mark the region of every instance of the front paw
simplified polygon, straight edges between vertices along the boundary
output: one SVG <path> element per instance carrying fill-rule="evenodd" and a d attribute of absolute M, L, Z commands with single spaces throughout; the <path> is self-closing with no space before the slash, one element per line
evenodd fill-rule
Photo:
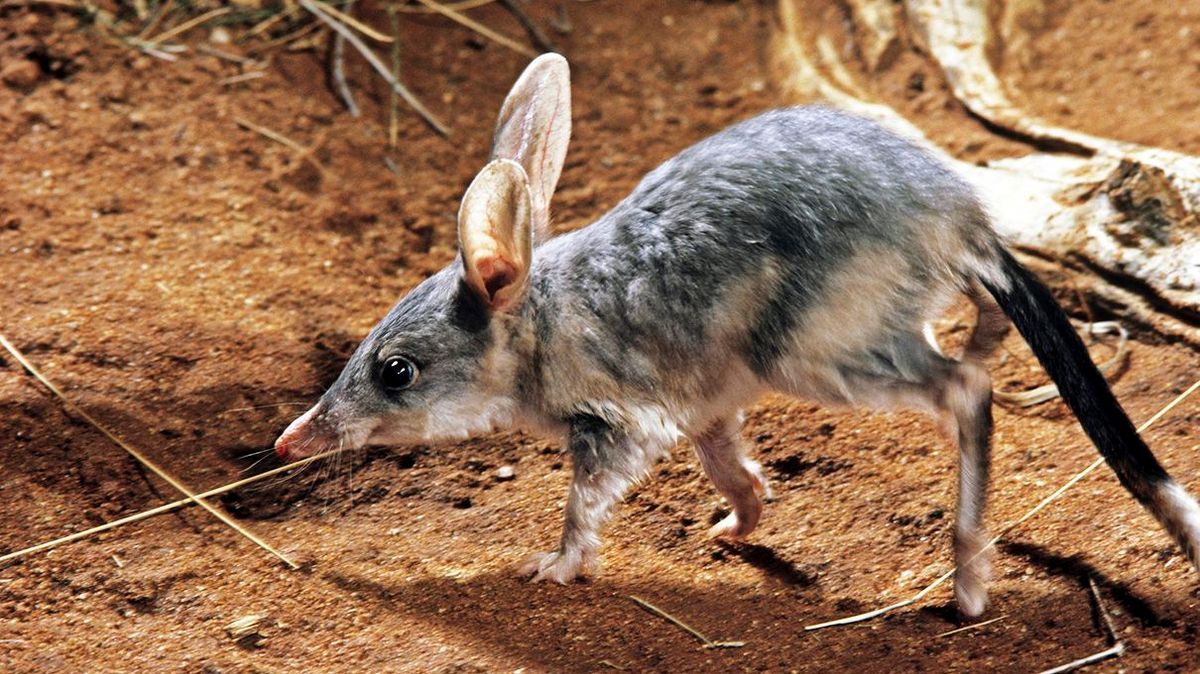
<path fill-rule="evenodd" d="M 532 576 L 532 582 L 548 580 L 561 584 L 565 584 L 582 577 L 584 570 L 584 557 L 581 553 L 569 551 L 554 551 L 556 552 L 541 553 L 531 556 L 520 568 L 520 576 Z"/>

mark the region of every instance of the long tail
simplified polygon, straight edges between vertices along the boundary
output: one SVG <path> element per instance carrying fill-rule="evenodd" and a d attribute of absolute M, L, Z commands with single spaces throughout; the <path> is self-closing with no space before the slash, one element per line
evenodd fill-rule
<path fill-rule="evenodd" d="M 1001 246 L 997 246 L 1001 278 L 980 278 L 980 282 L 993 296 L 1027 342 L 1096 447 L 1127 490 L 1154 515 L 1185 552 L 1195 568 L 1200 571 L 1200 506 L 1164 469 L 1141 438 L 1090 357 L 1084 344 L 1047 288 L 1022 266 Z"/>

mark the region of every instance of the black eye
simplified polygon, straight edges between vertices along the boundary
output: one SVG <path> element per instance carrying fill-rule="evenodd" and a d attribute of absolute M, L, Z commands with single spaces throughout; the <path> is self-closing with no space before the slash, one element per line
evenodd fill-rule
<path fill-rule="evenodd" d="M 403 357 L 396 356 L 386 359 L 380 371 L 380 381 L 383 388 L 390 392 L 400 391 L 408 388 L 414 383 L 418 375 L 418 369 L 413 362 Z"/>

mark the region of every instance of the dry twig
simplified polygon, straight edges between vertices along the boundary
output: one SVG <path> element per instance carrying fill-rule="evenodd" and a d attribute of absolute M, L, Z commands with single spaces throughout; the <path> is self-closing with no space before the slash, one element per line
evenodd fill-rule
<path fill-rule="evenodd" d="M 399 35 L 399 25 L 398 18 L 394 5 L 387 5 L 389 24 L 393 37 L 391 47 L 392 75 L 399 82 L 401 62 Z M 399 129 L 398 97 L 394 89 L 389 89 L 389 147 L 394 150 L 397 145 Z"/>
<path fill-rule="evenodd" d="M 742 648 L 746 642 L 738 641 L 713 641 L 697 630 L 660 608 L 637 596 L 629 595 L 632 600 L 644 609 L 668 621 L 687 632 L 701 642 L 705 648 Z"/>
<path fill-rule="evenodd" d="M 1107 374 L 1126 360 L 1128 353 L 1128 331 L 1117 321 L 1090 322 L 1081 324 L 1073 320 L 1071 321 L 1089 336 L 1117 333 L 1118 337 L 1115 354 L 1108 360 L 1096 365 L 1102 374 Z M 1051 383 L 1024 391 L 1012 392 L 997 389 L 993 391 L 993 397 L 998 402 L 1027 407 L 1057 398 L 1060 394 L 1056 384 Z"/>
<path fill-rule="evenodd" d="M 151 46 L 156 46 L 167 40 L 182 34 L 214 19 L 226 15 L 234 10 L 230 7 L 220 7 L 193 18 L 178 25 L 152 38 L 144 38 L 144 44 Z"/>
<path fill-rule="evenodd" d="M 313 463 L 338 454 L 342 450 L 331 450 L 287 465 L 281 466 L 247 478 L 202 492 L 193 497 L 185 498 L 91 528 L 32 546 L 0 556 L 0 564 L 25 556 L 89 537 L 121 526 L 139 521 L 196 503 L 200 500 L 220 495 L 285 472 L 305 467 Z"/>
<path fill-rule="evenodd" d="M 259 79 L 266 76 L 266 72 L 262 70 L 254 70 L 237 75 L 224 78 L 218 81 L 219 84 L 224 85 L 230 85 L 250 81 L 255 79 Z"/>
<path fill-rule="evenodd" d="M 90 10 L 80 3 L 69 0 L 6 0 L 0 3 L 0 9 L 16 8 L 23 7 L 58 7 L 72 9 L 86 12 Z"/>
<path fill-rule="evenodd" d="M 244 128 L 257 133 L 271 140 L 281 144 L 293 150 L 301 160 L 308 161 L 324 176 L 328 176 L 327 170 L 312 154 L 312 149 L 306 147 L 286 136 L 269 128 L 256 124 L 244 118 L 236 117 L 234 122 Z"/>
<path fill-rule="evenodd" d="M 272 15 L 250 28 L 245 34 L 244 39 L 251 38 L 265 32 L 286 18 L 293 12 L 293 9 L 288 9 Z"/>
<path fill-rule="evenodd" d="M 375 30 L 354 18 L 349 12 L 353 5 L 353 1 L 347 3 L 345 12 L 341 11 L 334 7 L 320 0 L 312 0 L 321 10 L 334 18 L 351 27 L 370 38 L 383 43 L 390 43 L 394 39 Z"/>
<path fill-rule="evenodd" d="M 941 638 L 957 634 L 978 629 L 1005 619 L 1007 615 L 1003 615 L 996 618 L 968 625 L 937 634 L 935 638 Z"/>
<path fill-rule="evenodd" d="M 559 52 L 558 48 L 552 43 L 544 33 L 515 0 L 500 0 L 500 2 L 517 20 L 525 30 L 531 41 L 540 48 L 543 52 Z"/>
<path fill-rule="evenodd" d="M 342 99 L 352 117 L 357 118 L 362 114 L 346 79 L 344 58 L 345 46 L 345 36 L 341 33 L 335 33 L 333 47 L 332 77 Z M 356 0 L 348 0 L 345 6 L 345 15 L 348 16 L 353 10 Z M 324 5 L 319 5 L 324 9 L 330 9 Z M 393 91 L 392 98 L 396 97 Z"/>
<path fill-rule="evenodd" d="M 1094 580 L 1089 575 L 1088 580 L 1089 587 L 1096 603 L 1097 610 L 1107 631 L 1107 639 L 1110 647 L 1102 651 L 1041 672 L 1041 674 L 1060 674 L 1076 670 L 1088 665 L 1096 663 L 1123 654 L 1124 644 L 1119 638 L 1110 616 L 1106 609 Z"/>
<path fill-rule="evenodd" d="M 529 47 L 495 31 L 463 14 L 433 0 L 417 0 L 425 6 L 473 31 L 514 51 L 535 59 L 539 54 Z"/>
<path fill-rule="evenodd" d="M 173 4 L 174 0 L 167 0 L 159 5 L 150 19 L 136 35 L 135 39 L 143 39 L 156 30 L 163 20 L 173 9 Z"/>
<path fill-rule="evenodd" d="M 321 26 L 321 23 L 312 22 L 304 25 L 298 29 L 292 32 L 260 44 L 254 45 L 248 48 L 249 52 L 255 54 L 261 54 L 269 51 L 274 48 L 296 42 L 311 35 L 319 30 Z"/>
<path fill-rule="evenodd" d="M 214 48 L 208 45 L 202 43 L 195 46 L 196 50 L 202 53 L 224 60 L 250 67 L 259 68 L 264 67 L 264 63 L 235 54 Z"/>
<path fill-rule="evenodd" d="M 345 26 L 325 13 L 311 0 L 299 0 L 300 5 L 345 38 L 391 86 L 435 131 L 444 136 L 449 136 L 449 129 L 429 111 L 414 94 L 396 79 L 387 69 L 371 49 Z"/>
<path fill-rule="evenodd" d="M 235 531 L 278 558 L 294 569 L 300 568 L 294 561 L 233 520 L 226 514 L 204 501 L 191 490 L 164 470 L 138 450 L 131 446 L 67 398 L 60 389 L 37 370 L 4 336 L 0 334 L 0 345 L 6 350 L 36 379 L 54 394 L 61 401 L 65 408 L 84 420 L 150 470 L 177 490 L 185 495 Z"/>
<path fill-rule="evenodd" d="M 461 0 L 460 2 L 450 3 L 444 3 L 444 7 L 456 11 L 464 11 L 484 6 L 497 1 L 495 0 Z M 434 14 L 439 13 L 435 10 L 427 7 L 392 3 L 389 6 L 400 12 L 406 13 L 425 14 Z"/>

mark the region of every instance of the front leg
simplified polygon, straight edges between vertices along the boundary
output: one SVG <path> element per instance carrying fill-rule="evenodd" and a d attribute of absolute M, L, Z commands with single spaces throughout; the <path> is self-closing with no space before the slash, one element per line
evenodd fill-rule
<path fill-rule="evenodd" d="M 621 500 L 629 486 L 643 477 L 654 460 L 663 453 L 665 447 L 654 439 L 640 438 L 636 440 L 627 432 L 616 428 L 597 416 L 581 414 L 570 421 L 568 445 L 573 465 L 573 475 L 568 494 L 564 529 L 559 547 L 556 551 L 534 555 L 521 568 L 522 575 L 533 575 L 533 581 L 550 580 L 566 584 L 598 566 L 599 531 L 610 515 L 614 505 Z"/>

